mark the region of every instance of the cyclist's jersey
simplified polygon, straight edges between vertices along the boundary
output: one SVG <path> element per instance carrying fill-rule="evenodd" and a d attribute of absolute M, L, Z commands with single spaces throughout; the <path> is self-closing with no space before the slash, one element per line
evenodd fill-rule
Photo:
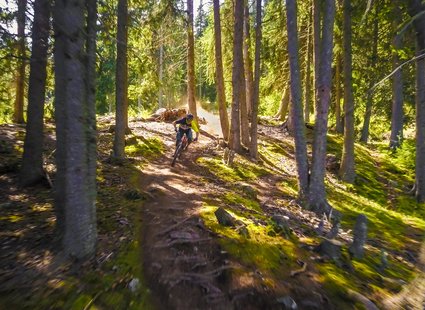
<path fill-rule="evenodd" d="M 191 120 L 193 121 L 189 123 L 188 124 L 186 116 L 174 122 L 177 124 L 179 124 L 179 129 L 186 131 L 190 129 L 192 129 L 196 132 L 199 132 L 199 130 L 195 120 Z"/>

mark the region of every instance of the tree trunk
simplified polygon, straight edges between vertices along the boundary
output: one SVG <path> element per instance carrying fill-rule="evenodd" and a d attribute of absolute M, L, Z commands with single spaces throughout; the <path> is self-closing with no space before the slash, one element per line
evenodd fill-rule
<path fill-rule="evenodd" d="M 85 131 L 87 143 L 87 154 L 86 158 L 88 170 L 87 177 L 87 193 L 89 201 L 91 201 L 93 205 L 90 216 L 96 224 L 96 211 L 95 207 L 97 191 L 96 184 L 97 154 L 97 139 L 96 116 L 96 45 L 97 31 L 96 27 L 97 21 L 97 0 L 87 0 L 85 1 L 87 12 L 87 22 L 86 31 L 87 35 L 86 46 L 86 99 L 86 112 L 87 127 Z"/>
<path fill-rule="evenodd" d="M 223 74 L 222 50 L 221 35 L 221 30 L 220 11 L 219 0 L 213 0 L 214 12 L 214 25 L 215 47 L 216 74 L 215 77 L 216 81 L 217 95 L 218 106 L 219 108 L 220 122 L 224 140 L 227 141 L 229 140 L 229 122 L 226 103 L 225 92 L 225 88 Z"/>
<path fill-rule="evenodd" d="M 84 259 L 94 255 L 97 238 L 95 208 L 95 193 L 91 192 L 95 185 L 96 179 L 89 162 L 95 160 L 91 151 L 95 142 L 91 134 L 94 130 L 89 111 L 94 111 L 93 102 L 89 102 L 88 98 L 86 81 L 88 74 L 85 50 L 85 2 L 81 0 L 71 3 L 65 0 L 56 0 L 54 11 L 55 39 L 55 86 L 56 92 L 55 111 L 58 111 L 56 120 L 57 136 L 57 164 L 56 193 L 60 198 L 55 201 L 63 205 L 56 206 L 62 211 L 62 222 L 57 224 L 63 224 L 63 244 L 65 255 L 78 259 Z M 71 16 L 74 18 L 64 18 L 64 16 Z M 69 36 L 70 32 L 74 36 Z"/>
<path fill-rule="evenodd" d="M 338 52 L 336 58 L 336 63 L 335 84 L 335 108 L 336 128 L 336 132 L 341 134 L 344 132 L 344 128 L 341 113 L 341 100 L 342 94 L 341 96 L 342 91 L 341 86 L 341 54 L 342 53 Z"/>
<path fill-rule="evenodd" d="M 244 68 L 246 83 L 246 99 L 248 118 L 250 120 L 252 120 L 252 107 L 253 103 L 252 99 L 253 93 L 253 81 L 252 62 L 249 51 L 251 46 L 250 33 L 249 7 L 248 0 L 245 0 L 244 11 L 244 33 L 243 50 L 244 64 Z"/>
<path fill-rule="evenodd" d="M 389 145 L 391 149 L 395 149 L 399 147 L 402 141 L 403 137 L 403 119 L 404 115 L 403 110 L 403 103 L 404 99 L 403 92 L 403 75 L 401 67 L 394 74 L 392 78 L 392 107 L 391 130 L 390 141 Z M 392 63 L 393 71 L 400 66 L 401 62 L 398 55 L 398 51 L 402 48 L 402 37 L 399 35 L 395 35 L 393 42 L 393 47 L 394 49 L 392 57 Z M 396 29 L 401 22 L 399 17 L 401 16 L 400 9 L 395 5 L 395 13 L 396 19 L 394 22 L 394 29 Z"/>
<path fill-rule="evenodd" d="M 286 4 L 287 22 L 287 29 L 288 37 L 287 46 L 289 58 L 290 70 L 291 98 L 292 102 L 291 107 L 291 115 L 294 127 L 295 152 L 295 156 L 297 168 L 299 193 L 298 194 L 300 201 L 306 201 L 308 193 L 308 167 L 307 150 L 305 132 L 305 128 L 301 98 L 302 93 L 301 88 L 301 82 L 298 49 L 297 12 L 297 5 L 295 0 L 287 0 Z"/>
<path fill-rule="evenodd" d="M 311 90 L 311 66 L 312 46 L 311 41 L 312 15 L 310 11 L 309 15 L 309 19 L 307 29 L 307 37 L 306 44 L 307 48 L 306 55 L 306 62 L 305 60 L 306 65 L 305 86 L 305 91 L 304 100 L 305 98 L 304 107 L 304 116 L 305 122 L 309 123 L 310 122 L 310 118 Z"/>
<path fill-rule="evenodd" d="M 333 30 L 335 15 L 335 0 L 325 0 L 325 6 L 323 22 L 323 26 L 318 84 L 318 88 L 316 91 L 316 97 L 317 103 L 316 108 L 315 125 L 313 145 L 313 152 L 309 190 L 309 205 L 318 211 L 329 211 L 323 208 L 327 206 L 324 180 L 326 171 L 326 148 L 327 136 L 328 114 L 331 95 L 332 73 Z"/>
<path fill-rule="evenodd" d="M 189 110 L 194 116 L 195 121 L 197 122 L 197 114 L 195 94 L 195 65 L 194 42 L 193 19 L 193 0 L 188 0 L 187 3 L 188 16 L 187 35 L 188 44 L 187 65 L 187 88 L 188 106 Z"/>
<path fill-rule="evenodd" d="M 159 50 L 159 85 L 158 100 L 158 104 L 159 108 L 162 108 L 163 106 L 163 68 L 164 48 L 162 40 L 162 31 L 160 31 L 161 40 Z"/>
<path fill-rule="evenodd" d="M 313 50 L 314 58 L 313 56 L 314 64 L 314 94 L 317 94 L 320 63 L 321 37 L 321 0 L 313 0 Z M 316 102 L 317 98 L 313 98 L 315 99 L 314 105 L 318 104 Z"/>
<path fill-rule="evenodd" d="M 25 78 L 26 55 L 25 50 L 25 28 L 26 12 L 26 8 L 27 0 L 18 0 L 17 27 L 18 40 L 17 44 L 18 64 L 16 80 L 16 96 L 14 106 L 13 122 L 18 123 L 24 123 L 23 113 L 24 107 L 24 100 Z"/>
<path fill-rule="evenodd" d="M 118 3 L 117 37 L 117 47 L 116 70 L 116 121 L 113 151 L 113 156 L 117 159 L 122 161 L 125 157 L 125 132 L 128 126 L 128 100 L 127 96 L 128 82 L 128 65 L 127 54 L 128 28 L 128 7 L 127 0 L 119 0 Z"/>
<path fill-rule="evenodd" d="M 277 118 L 281 121 L 285 121 L 288 111 L 289 104 L 290 98 L 290 91 L 289 86 L 290 88 L 290 83 L 287 83 L 284 89 L 277 114 L 274 116 Z"/>
<path fill-rule="evenodd" d="M 352 34 L 351 29 L 351 0 L 344 0 L 343 5 L 344 24 L 343 31 L 344 40 L 343 44 L 344 56 L 344 117 L 344 143 L 341 164 L 339 174 L 343 181 L 350 183 L 353 183 L 355 178 L 354 159 L 354 103 L 352 89 L 352 55 L 351 38 Z"/>
<path fill-rule="evenodd" d="M 377 61 L 378 55 L 378 26 L 379 28 L 378 19 L 379 21 L 378 14 L 378 9 L 379 3 L 377 2 L 374 7 L 375 7 L 373 35 L 372 59 L 369 66 L 373 74 L 376 70 Z M 366 143 L 368 142 L 369 134 L 370 121 L 372 113 L 373 98 L 373 94 L 369 93 L 367 97 L 365 114 L 363 126 L 360 141 Z M 373 77 L 371 75 L 369 78 L 369 89 L 373 87 L 374 83 Z"/>
<path fill-rule="evenodd" d="M 44 106 L 47 71 L 47 59 L 49 31 L 50 3 L 48 0 L 35 0 L 34 5 L 34 20 L 32 30 L 32 51 L 30 65 L 30 71 L 28 97 L 28 104 L 26 133 L 25 137 L 23 159 L 20 174 L 20 181 L 21 185 L 26 186 L 34 184 L 44 178 L 43 161 L 43 128 Z"/>
<path fill-rule="evenodd" d="M 261 0 L 257 0 L 256 7 L 256 17 L 255 40 L 255 62 L 254 77 L 255 75 L 254 84 L 252 102 L 252 112 L 251 133 L 251 137 L 250 154 L 254 159 L 258 159 L 258 139 L 257 126 L 258 122 L 257 118 L 258 114 L 259 98 L 259 88 L 261 72 L 261 61 L 260 54 L 261 50 L 262 30 L 262 11 Z"/>
<path fill-rule="evenodd" d="M 416 189 L 415 194 L 416 198 L 419 203 L 425 202 L 425 59 L 422 57 L 416 60 L 416 160 L 415 177 Z M 417 18 L 412 22 L 416 31 L 416 51 L 417 55 L 423 54 L 425 49 L 425 16 L 423 15 Z M 409 14 L 413 17 L 424 11 L 425 5 L 419 0 L 408 0 L 409 8 Z"/>
<path fill-rule="evenodd" d="M 243 77 L 243 54 L 242 50 L 243 42 L 243 14 L 244 0 L 235 0 L 234 17 L 234 27 L 233 50 L 232 85 L 233 87 L 232 92 L 233 96 L 231 117 L 230 140 L 230 148 L 236 152 L 241 152 L 241 140 L 240 108 L 243 100 L 242 94 L 245 92 Z"/>

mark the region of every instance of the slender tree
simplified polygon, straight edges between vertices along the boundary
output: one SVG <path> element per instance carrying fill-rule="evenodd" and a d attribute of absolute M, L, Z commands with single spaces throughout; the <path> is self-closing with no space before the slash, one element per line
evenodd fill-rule
<path fill-rule="evenodd" d="M 18 0 L 17 24 L 18 36 L 17 48 L 18 60 L 18 64 L 16 80 L 16 95 L 15 99 L 14 108 L 13 121 L 16 123 L 24 123 L 24 99 L 25 77 L 26 58 L 25 35 L 26 10 L 27 2 L 26 0 Z"/>
<path fill-rule="evenodd" d="M 321 0 L 313 0 L 313 38 L 314 72 L 314 93 L 317 93 L 318 85 L 319 72 L 320 60 L 320 52 L 321 44 L 320 46 L 321 36 Z"/>
<path fill-rule="evenodd" d="M 291 107 L 291 116 L 294 128 L 295 152 L 295 157 L 297 166 L 299 198 L 301 201 L 305 201 L 308 197 L 308 176 L 309 172 L 305 132 L 305 128 L 303 116 L 303 112 L 301 98 L 301 82 L 298 49 L 297 8 L 296 0 L 286 0 L 287 28 L 288 37 L 287 46 L 289 58 L 290 70 Z"/>
<path fill-rule="evenodd" d="M 193 0 L 187 0 L 187 13 L 188 15 L 187 34 L 188 49 L 187 56 L 187 87 L 188 107 L 190 112 L 194 115 L 195 121 L 197 121 L 197 112 L 195 94 L 195 64 L 194 41 L 193 18 Z"/>
<path fill-rule="evenodd" d="M 416 188 L 415 195 L 418 202 L 425 202 L 425 59 L 423 56 L 425 54 L 425 17 L 422 13 L 425 9 L 425 4 L 423 4 L 421 0 L 408 0 L 409 14 L 414 18 L 413 23 L 416 34 L 416 50 L 417 56 L 422 56 L 416 59 L 416 151 L 415 186 Z M 419 17 L 418 14 L 422 14 Z"/>
<path fill-rule="evenodd" d="M 344 18 L 343 37 L 344 65 L 343 64 L 344 78 L 344 142 L 341 165 L 339 172 L 340 177 L 345 181 L 349 183 L 353 183 L 355 178 L 354 159 L 354 102 L 352 90 L 352 54 L 351 39 L 352 35 L 351 24 L 351 0 L 344 0 L 343 5 L 343 14 Z"/>
<path fill-rule="evenodd" d="M 390 141 L 389 145 L 391 149 L 395 149 L 399 147 L 401 142 L 403 138 L 403 119 L 404 115 L 403 110 L 403 103 L 404 99 L 403 90 L 403 72 L 401 68 L 397 68 L 400 66 L 401 62 L 398 54 L 402 46 L 402 37 L 399 33 L 393 39 L 392 46 L 393 44 L 392 63 L 393 70 L 399 69 L 394 72 L 392 79 L 392 105 L 391 130 Z M 394 7 L 394 15 L 393 28 L 396 29 L 401 24 L 400 18 L 401 14 L 400 9 L 396 4 Z"/>
<path fill-rule="evenodd" d="M 85 1 L 79 0 L 72 3 L 65 0 L 56 0 L 54 10 L 55 46 L 55 102 L 57 146 L 57 173 L 55 185 L 56 193 L 55 207 L 60 213 L 57 223 L 63 236 L 62 240 L 65 254 L 78 259 L 84 259 L 94 255 L 97 236 L 95 199 L 96 193 L 91 191 L 95 188 L 96 177 L 92 170 L 90 162 L 95 160 L 95 145 L 93 119 L 90 111 L 94 111 L 94 101 L 90 101 L 92 97 L 86 91 L 94 86 L 86 80 L 90 74 L 88 68 L 95 65 L 90 63 L 94 58 L 87 54 L 89 49 L 85 45 L 87 40 L 91 40 L 87 36 L 91 31 L 86 27 L 86 18 L 94 18 L 94 25 L 96 19 L 90 14 L 86 15 Z"/>
<path fill-rule="evenodd" d="M 378 38 L 379 25 L 378 10 L 379 6 L 379 2 L 376 2 L 374 7 L 375 13 L 373 19 L 373 24 L 372 55 L 369 61 L 369 67 L 371 71 L 369 78 L 369 89 L 373 87 L 374 84 L 374 80 L 372 76 L 376 71 L 377 62 L 378 54 L 378 44 L 379 36 Z M 373 95 L 370 91 L 367 96 L 365 113 L 364 117 L 364 121 L 362 129 L 360 141 L 366 143 L 368 142 L 369 136 L 369 132 L 370 122 L 372 113 L 373 99 Z"/>
<path fill-rule="evenodd" d="M 222 48 L 221 37 L 221 30 L 220 11 L 219 0 L 213 0 L 214 20 L 214 27 L 215 49 L 215 58 L 216 72 L 215 77 L 217 93 L 217 98 L 219 110 L 221 128 L 222 130 L 224 140 L 227 141 L 229 140 L 229 122 L 226 103 L 225 92 L 225 88 L 223 74 Z"/>
<path fill-rule="evenodd" d="M 250 38 L 250 26 L 249 5 L 249 1 L 245 0 L 244 11 L 244 33 L 243 48 L 244 66 L 244 70 L 246 82 L 246 99 L 248 118 L 251 119 L 252 109 L 253 81 L 252 62 L 250 54 L 251 39 Z"/>
<path fill-rule="evenodd" d="M 258 121 L 257 118 L 258 114 L 259 98 L 259 88 L 261 73 L 261 54 L 262 26 L 262 9 L 261 0 L 257 0 L 256 5 L 255 45 L 255 61 L 254 80 L 254 84 L 252 102 L 252 112 L 251 133 L 251 137 L 250 154 L 254 159 L 258 159 L 257 125 Z"/>
<path fill-rule="evenodd" d="M 117 47 L 116 70 L 116 121 L 113 151 L 113 156 L 118 159 L 121 160 L 125 158 L 125 132 L 128 126 L 127 112 L 128 108 L 128 99 L 127 95 L 128 87 L 128 65 L 127 54 L 128 32 L 128 5 L 127 0 L 119 0 L 118 3 L 117 37 Z"/>
<path fill-rule="evenodd" d="M 341 111 L 341 99 L 342 95 L 341 80 L 341 53 L 337 52 L 336 58 L 335 81 L 335 108 L 336 132 L 342 134 L 344 131 L 342 118 Z"/>
<path fill-rule="evenodd" d="M 326 194 L 324 181 L 326 170 L 326 142 L 327 136 L 328 114 L 331 94 L 332 72 L 333 33 L 335 14 L 335 0 L 325 0 L 325 5 L 323 21 L 323 26 L 320 55 L 319 77 L 317 81 L 316 98 L 315 128 L 314 133 L 313 148 L 313 152 L 309 190 L 309 204 L 320 211 L 327 211 Z"/>
<path fill-rule="evenodd" d="M 304 103 L 304 118 L 307 123 L 310 122 L 310 117 L 311 85 L 311 65 L 312 49 L 311 38 L 312 18 L 312 14 L 310 11 L 309 16 L 307 28 L 307 34 L 306 45 L 307 49 L 305 57 L 306 70 L 305 77 L 305 82 Z"/>
<path fill-rule="evenodd" d="M 279 107 L 278 111 L 275 116 L 277 118 L 281 121 L 285 121 L 288 111 L 290 99 L 290 91 L 289 86 L 290 88 L 290 83 L 287 83 L 284 88 L 283 93 L 281 98 Z"/>
<path fill-rule="evenodd" d="M 26 133 L 25 137 L 23 159 L 20 174 L 20 181 L 21 185 L 25 186 L 33 184 L 44 178 L 43 161 L 43 128 L 44 106 L 47 71 L 47 58 L 49 30 L 50 4 L 49 0 L 35 0 L 34 5 L 34 20 L 32 28 L 32 49 L 30 64 L 30 71 L 28 95 L 28 103 Z"/>
<path fill-rule="evenodd" d="M 243 32 L 244 0 L 235 0 L 234 15 L 233 50 L 232 85 L 233 87 L 232 92 L 233 96 L 232 103 L 230 137 L 230 148 L 238 153 L 241 149 L 241 136 L 240 113 L 240 107 L 243 102 L 243 93 L 245 92 L 245 88 L 243 78 L 244 77 L 243 70 L 243 53 L 242 49 L 243 43 Z"/>

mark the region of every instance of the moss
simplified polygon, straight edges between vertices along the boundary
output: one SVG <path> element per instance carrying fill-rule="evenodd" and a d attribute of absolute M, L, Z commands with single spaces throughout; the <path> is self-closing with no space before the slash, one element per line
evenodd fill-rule
<path fill-rule="evenodd" d="M 228 166 L 223 163 L 221 159 L 217 158 L 201 157 L 197 159 L 197 163 L 201 166 L 206 168 L 213 174 L 220 179 L 226 182 L 249 181 L 255 180 L 260 177 L 266 175 L 270 173 L 268 170 L 245 159 L 238 156 L 236 156 L 233 166 Z"/>
<path fill-rule="evenodd" d="M 225 202 L 236 205 L 242 205 L 246 208 L 250 210 L 258 211 L 258 212 L 262 211 L 258 202 L 254 200 L 246 198 L 243 197 L 233 192 L 229 192 L 224 195 L 223 200 Z"/>
<path fill-rule="evenodd" d="M 224 250 L 247 266 L 250 266 L 263 272 L 273 273 L 274 276 L 288 272 L 289 266 L 295 266 L 296 254 L 296 244 L 279 236 L 271 236 L 267 233 L 271 230 L 269 226 L 256 225 L 252 220 L 234 213 L 230 210 L 226 210 L 246 225 L 250 235 L 249 239 L 242 236 L 233 228 L 226 227 L 219 225 L 214 214 L 217 207 L 213 206 L 204 206 L 200 214 L 208 228 L 222 236 L 219 241 Z"/>
<path fill-rule="evenodd" d="M 133 136 L 130 141 L 130 144 L 126 145 L 125 150 L 126 154 L 131 156 L 135 156 L 142 157 L 148 159 L 153 159 L 159 156 L 164 152 L 165 148 L 161 139 L 157 137 L 143 138 L 145 137 L 137 137 Z"/>

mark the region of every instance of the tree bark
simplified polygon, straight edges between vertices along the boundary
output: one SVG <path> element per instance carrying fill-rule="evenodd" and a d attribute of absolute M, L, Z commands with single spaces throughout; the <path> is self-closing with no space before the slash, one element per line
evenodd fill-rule
<path fill-rule="evenodd" d="M 21 124 L 24 123 L 24 100 L 25 78 L 26 57 L 25 36 L 25 32 L 26 10 L 27 0 L 18 0 L 17 27 L 18 40 L 17 45 L 18 62 L 16 81 L 16 96 L 14 106 L 13 122 Z"/>
<path fill-rule="evenodd" d="M 298 194 L 299 198 L 303 203 L 308 197 L 308 165 L 307 150 L 305 132 L 305 128 L 301 98 L 302 93 L 298 49 L 297 11 L 297 5 L 295 0 L 287 0 L 286 4 L 287 22 L 287 29 L 288 37 L 287 46 L 289 58 L 290 69 L 291 107 L 291 115 L 294 127 L 295 152 L 295 156 L 297 168 L 298 180 Z"/>
<path fill-rule="evenodd" d="M 187 86 L 188 106 L 189 110 L 194 116 L 195 121 L 197 122 L 197 114 L 195 94 L 195 64 L 194 41 L 193 18 L 193 0 L 188 0 L 187 3 L 188 22 L 187 29 L 188 50 L 187 59 Z"/>
<path fill-rule="evenodd" d="M 320 63 L 321 43 L 320 45 L 321 39 L 321 0 L 313 0 L 313 50 L 314 58 L 313 56 L 314 64 L 314 94 L 317 94 Z M 314 98 L 315 102 L 314 105 L 316 105 L 317 98 Z"/>
<path fill-rule="evenodd" d="M 389 145 L 391 149 L 395 149 L 399 147 L 402 141 L 403 137 L 403 119 L 404 115 L 403 110 L 403 103 L 404 99 L 403 92 L 403 73 L 400 67 L 394 74 L 392 78 L 392 106 L 391 129 L 390 141 Z M 392 57 L 392 66 L 394 70 L 400 66 L 401 62 L 399 58 L 398 53 L 402 46 L 402 38 L 400 35 L 396 35 L 393 40 L 393 47 L 394 49 Z M 394 10 L 396 19 L 394 22 L 394 29 L 397 29 L 398 25 L 401 23 L 400 18 L 401 14 L 398 6 L 394 6 L 395 8 Z"/>
<path fill-rule="evenodd" d="M 416 189 L 415 194 L 416 198 L 419 203 L 425 202 L 425 58 L 421 57 L 416 60 L 416 160 L 415 177 Z M 416 51 L 417 55 L 423 55 L 425 48 L 425 16 L 423 15 L 416 18 L 413 22 L 414 28 L 416 32 Z M 408 0 L 409 9 L 409 13 L 412 17 L 424 11 L 425 5 L 419 0 Z"/>
<path fill-rule="evenodd" d="M 342 94 L 341 96 L 342 91 L 341 86 L 341 54 L 342 53 L 338 52 L 336 58 L 336 63 L 335 84 L 335 108 L 336 128 L 336 132 L 341 134 L 344 132 L 344 128 L 341 113 L 341 100 Z"/>
<path fill-rule="evenodd" d="M 96 27 L 97 19 L 97 0 L 87 0 L 85 1 L 87 12 L 87 22 L 86 31 L 87 35 L 86 44 L 86 97 L 86 119 L 87 123 L 86 127 L 87 153 L 86 157 L 88 173 L 87 174 L 87 190 L 88 200 L 92 203 L 93 207 L 89 209 L 91 219 L 96 223 L 96 206 L 95 208 L 97 192 L 96 181 L 97 157 L 97 139 L 96 116 L 96 45 L 97 31 Z"/>
<path fill-rule="evenodd" d="M 325 5 L 323 22 L 323 26 L 318 84 L 318 88 L 316 91 L 316 108 L 315 125 L 313 145 L 313 151 L 310 182 L 309 189 L 309 205 L 318 211 L 327 211 L 322 209 L 327 206 L 324 180 L 326 171 L 326 151 L 328 116 L 329 107 L 331 95 L 332 75 L 333 30 L 335 15 L 335 0 L 325 0 Z"/>
<path fill-rule="evenodd" d="M 257 118 L 258 114 L 259 98 L 259 88 L 261 73 L 261 54 L 262 28 L 262 11 L 261 0 L 257 0 L 256 5 L 256 17 L 255 40 L 255 55 L 254 84 L 252 102 L 252 112 L 251 133 L 251 137 L 250 154 L 254 159 L 258 159 L 258 137 L 257 128 L 258 122 Z"/>
<path fill-rule="evenodd" d="M 246 102 L 247 106 L 248 120 L 252 120 L 252 107 L 253 103 L 252 99 L 253 93 L 253 80 L 252 61 L 250 55 L 250 48 L 251 44 L 250 33 L 249 5 L 248 0 L 245 0 L 244 11 L 244 32 L 243 49 L 244 65 L 244 69 L 246 84 Z"/>
<path fill-rule="evenodd" d="M 344 126 L 344 143 L 341 164 L 339 174 L 342 180 L 349 183 L 353 183 L 355 179 L 354 156 L 354 103 L 352 89 L 352 54 L 351 39 L 352 35 L 351 26 L 351 0 L 344 0 L 343 5 L 344 24 L 343 31 L 344 40 L 343 44 L 344 56 L 344 119 L 345 119 Z"/>
<path fill-rule="evenodd" d="M 312 49 L 311 38 L 312 18 L 312 14 L 310 11 L 309 15 L 309 19 L 307 27 L 307 35 L 306 44 L 307 48 L 306 55 L 306 62 L 305 60 L 306 66 L 305 85 L 304 106 L 304 116 L 305 122 L 309 123 L 310 122 L 310 118 L 311 90 L 311 63 Z"/>
<path fill-rule="evenodd" d="M 290 83 L 287 83 L 284 89 L 280 103 L 278 112 L 276 113 L 275 117 L 279 119 L 281 121 L 285 121 L 288 112 L 290 97 L 290 91 L 289 86 L 290 88 Z"/>
<path fill-rule="evenodd" d="M 234 27 L 233 50 L 232 83 L 233 88 L 232 91 L 233 96 L 231 117 L 230 140 L 230 148 L 236 152 L 241 152 L 241 135 L 240 112 L 240 108 L 243 103 L 243 99 L 242 95 L 245 91 L 245 87 L 243 82 L 243 54 L 242 50 L 243 40 L 243 14 L 244 0 L 235 0 L 234 15 Z"/>
<path fill-rule="evenodd" d="M 375 5 L 374 23 L 373 30 L 373 37 L 372 58 L 369 67 L 371 68 L 371 72 L 375 73 L 377 63 L 378 53 L 378 34 L 379 26 L 378 19 L 379 21 L 378 14 L 378 10 L 379 4 L 378 1 Z M 370 118 L 371 120 L 373 101 L 373 93 L 368 93 L 366 104 L 366 108 L 364 117 L 364 121 L 362 129 L 360 141 L 366 143 L 368 142 L 369 136 Z M 369 89 L 373 87 L 374 83 L 372 76 L 369 76 Z"/>
<path fill-rule="evenodd" d="M 97 237 L 96 224 L 95 193 L 89 192 L 94 186 L 96 179 L 91 170 L 88 160 L 93 161 L 91 150 L 93 128 L 90 120 L 89 111 L 94 111 L 93 102 L 89 102 L 88 97 L 86 80 L 88 75 L 85 46 L 86 39 L 85 18 L 85 2 L 81 0 L 70 3 L 65 0 L 56 0 L 54 11 L 55 39 L 55 83 L 56 95 L 55 102 L 57 137 L 57 171 L 56 196 L 61 198 L 54 202 L 62 204 L 58 206 L 62 213 L 61 222 L 57 224 L 63 224 L 63 244 L 65 255 L 78 259 L 84 259 L 94 255 Z"/>
<path fill-rule="evenodd" d="M 225 93 L 225 89 L 223 73 L 222 49 L 221 36 L 221 28 L 220 11 L 219 0 L 213 0 L 214 16 L 214 25 L 215 47 L 216 74 L 215 77 L 216 81 L 217 97 L 220 118 L 220 122 L 224 140 L 227 141 L 229 140 L 229 122 L 226 103 Z"/>
<path fill-rule="evenodd" d="M 113 156 L 117 159 L 122 161 L 125 157 L 125 132 L 128 126 L 128 99 L 127 95 L 128 87 L 128 65 L 127 54 L 128 32 L 128 5 L 127 0 L 119 0 L 118 3 L 117 37 L 117 47 L 116 70 L 116 121 L 113 151 Z"/>
<path fill-rule="evenodd" d="M 32 50 L 30 64 L 30 71 L 28 97 L 27 121 L 22 164 L 20 174 L 20 182 L 22 186 L 26 186 L 34 184 L 44 178 L 43 161 L 43 128 L 44 106 L 46 85 L 47 69 L 47 59 L 49 30 L 50 4 L 49 0 L 35 0 L 34 5 L 34 20 L 32 30 Z"/>

